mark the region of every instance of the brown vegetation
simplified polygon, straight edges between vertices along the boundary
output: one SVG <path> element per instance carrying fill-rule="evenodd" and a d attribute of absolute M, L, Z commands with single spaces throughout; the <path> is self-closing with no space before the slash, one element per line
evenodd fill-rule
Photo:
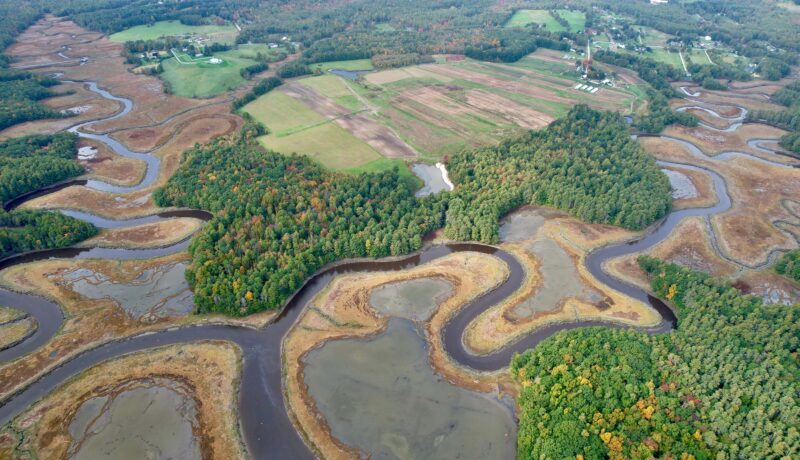
<path fill-rule="evenodd" d="M 500 260 L 485 254 L 460 252 L 420 266 L 398 272 L 343 275 L 335 279 L 315 298 L 301 315 L 283 342 L 284 389 L 291 417 L 298 430 L 323 458 L 352 458 L 354 453 L 332 436 L 323 418 L 308 395 L 303 376 L 303 357 L 310 351 L 331 340 L 353 337 L 365 337 L 380 332 L 385 327 L 386 318 L 380 316 L 368 303 L 371 291 L 384 284 L 414 279 L 434 277 L 444 278 L 454 286 L 453 294 L 441 303 L 425 326 L 431 364 L 436 371 L 450 381 L 462 386 L 480 391 L 490 391 L 508 383 L 503 375 L 473 374 L 453 363 L 442 349 L 441 337 L 442 327 L 450 317 L 472 299 L 497 286 L 508 277 L 508 269 Z"/>
<path fill-rule="evenodd" d="M 112 298 L 90 299 L 72 290 L 64 275 L 76 269 L 87 269 L 100 274 L 115 283 L 130 283 L 139 278 L 145 270 L 189 260 L 187 253 L 179 253 L 171 256 L 147 260 L 118 261 L 90 259 L 75 260 L 65 259 L 53 259 L 15 266 L 0 272 L 0 285 L 15 291 L 39 295 L 58 303 L 64 312 L 65 320 L 60 330 L 48 343 L 22 358 L 0 365 L 0 399 L 72 356 L 106 342 L 132 336 L 143 332 L 166 329 L 170 327 L 202 323 L 214 323 L 235 324 L 251 327 L 262 327 L 274 318 L 276 312 L 268 312 L 241 319 L 234 319 L 217 315 L 199 316 L 191 315 L 176 317 L 144 317 L 140 320 L 134 319 Z"/>
<path fill-rule="evenodd" d="M 388 158 L 413 158 L 417 156 L 416 152 L 390 129 L 380 124 L 364 114 L 354 113 L 318 93 L 308 86 L 298 83 L 281 86 L 280 90 L 286 94 L 302 102 L 319 114 L 333 121 L 347 131 L 368 144 L 382 155 Z"/>
<path fill-rule="evenodd" d="M 604 225 L 591 225 L 583 223 L 562 213 L 552 213 L 541 228 L 524 240 L 512 243 L 505 243 L 500 246 L 514 254 L 526 269 L 526 280 L 522 288 L 505 300 L 482 313 L 466 329 L 464 339 L 465 345 L 475 353 L 488 354 L 527 334 L 548 324 L 587 320 L 599 320 L 641 326 L 652 326 L 660 321 L 659 315 L 649 307 L 599 283 L 585 268 L 584 258 L 592 249 L 631 238 L 636 234 L 618 228 Z M 598 293 L 601 300 L 593 302 L 577 297 L 563 298 L 556 309 L 538 312 L 522 319 L 511 311 L 521 302 L 535 295 L 542 281 L 541 262 L 529 249 L 531 243 L 542 239 L 551 239 L 569 253 L 579 277 L 587 288 Z"/>
<path fill-rule="evenodd" d="M 79 246 L 88 247 L 133 248 L 131 249 L 162 247 L 169 246 L 184 240 L 188 238 L 201 228 L 204 222 L 198 219 L 188 218 L 176 218 L 130 227 L 115 229 L 104 229 L 96 236 L 80 243 Z"/>
<path fill-rule="evenodd" d="M 643 138 L 639 140 L 647 150 L 660 159 L 700 165 L 718 172 L 725 179 L 732 202 L 732 209 L 712 218 L 718 243 L 727 256 L 742 263 L 752 266 L 764 263 L 768 254 L 774 250 L 797 247 L 797 240 L 785 231 L 786 225 L 781 222 L 797 223 L 797 216 L 791 212 L 790 205 L 800 194 L 800 183 L 797 179 L 800 173 L 798 169 L 773 166 L 753 159 L 739 157 L 726 160 L 696 158 L 682 146 L 670 141 L 657 138 Z"/>
<path fill-rule="evenodd" d="M 238 383 L 242 360 L 241 351 L 234 345 L 226 342 L 206 341 L 187 344 L 173 345 L 134 353 L 104 362 L 86 370 L 68 381 L 15 419 L 10 427 L 0 433 L 0 457 L 9 458 L 33 452 L 37 458 L 65 458 L 72 440 L 68 427 L 82 403 L 93 398 L 112 394 L 128 382 L 154 379 L 175 381 L 186 388 L 197 403 L 200 433 L 196 433 L 204 458 L 246 459 L 246 452 L 238 427 Z"/>
<path fill-rule="evenodd" d="M 87 170 L 86 178 L 102 180 L 116 185 L 129 186 L 137 184 L 143 179 L 146 169 L 146 163 L 142 160 L 120 156 L 115 153 L 104 144 L 93 140 L 85 139 L 80 139 L 78 144 L 79 148 L 88 146 L 97 150 L 96 156 L 92 159 L 79 161 Z"/>

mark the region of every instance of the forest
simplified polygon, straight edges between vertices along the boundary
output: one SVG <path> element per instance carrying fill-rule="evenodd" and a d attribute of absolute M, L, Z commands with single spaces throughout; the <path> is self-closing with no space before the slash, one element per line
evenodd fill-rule
<path fill-rule="evenodd" d="M 425 234 L 443 225 L 444 203 L 430 201 L 421 207 L 396 171 L 354 176 L 330 172 L 306 157 L 284 155 L 263 150 L 246 129 L 242 137 L 220 139 L 187 152 L 182 167 L 153 197 L 160 206 L 184 206 L 209 210 L 216 215 L 190 245 L 192 265 L 187 271 L 187 278 L 195 293 L 195 304 L 198 311 L 242 315 L 279 306 L 315 271 L 326 263 L 350 257 L 380 257 L 403 254 L 419 249 Z"/>
<path fill-rule="evenodd" d="M 774 267 L 775 271 L 778 273 L 796 281 L 800 282 L 800 249 L 795 249 L 784 254 L 776 263 Z"/>
<path fill-rule="evenodd" d="M 628 128 L 617 113 L 595 111 L 582 104 L 571 109 L 567 116 L 554 122 L 545 129 L 530 132 L 519 138 L 506 141 L 497 146 L 468 151 L 450 158 L 447 164 L 450 175 L 457 188 L 451 199 L 445 234 L 452 239 L 497 242 L 498 219 L 514 208 L 526 204 L 546 205 L 566 210 L 586 222 L 613 224 L 631 229 L 641 229 L 665 215 L 671 207 L 670 185 L 655 163 L 630 136 Z"/>
<path fill-rule="evenodd" d="M 800 372 L 797 357 L 800 306 L 764 305 L 760 298 L 744 295 L 726 282 L 642 255 L 638 263 L 649 274 L 655 295 L 668 300 L 677 308 L 678 327 L 669 334 L 650 335 L 625 329 L 589 328 L 560 332 L 533 349 L 512 358 L 511 374 L 522 386 L 519 403 L 518 459 L 561 458 L 677 458 L 796 458 L 800 452 L 800 438 L 796 429 L 800 424 Z"/>
<path fill-rule="evenodd" d="M 0 142 L 0 199 L 4 203 L 15 197 L 83 173 L 84 168 L 74 160 L 77 149 L 77 136 L 70 133 L 61 133 L 54 135 L 35 135 L 11 139 Z M 94 235 L 98 230 L 91 224 L 53 212 L 28 210 L 15 210 L 8 212 L 0 210 L 0 258 L 22 251 L 68 246 Z"/>
<path fill-rule="evenodd" d="M 775 111 L 767 110 L 754 110 L 748 113 L 747 118 L 749 121 L 760 122 L 764 122 L 792 132 L 781 137 L 780 144 L 783 148 L 796 153 L 800 153 L 800 82 L 795 81 L 774 93 L 770 98 L 774 102 L 780 105 L 787 106 L 786 110 Z"/>
<path fill-rule="evenodd" d="M 6 141 L 0 142 L 0 199 L 4 203 L 15 197 L 83 173 L 84 169 L 75 159 L 77 148 L 77 136 L 70 133 L 62 133 L 54 135 L 36 135 L 10 139 Z"/>
<path fill-rule="evenodd" d="M 27 72 L 0 68 L 0 129 L 27 121 L 45 118 L 56 118 L 68 116 L 39 103 L 40 100 L 57 94 L 49 88 L 59 83 L 57 80 Z"/>
<path fill-rule="evenodd" d="M 456 192 L 417 199 L 396 170 L 355 176 L 328 171 L 307 157 L 286 156 L 265 150 L 253 139 L 264 130 L 248 125 L 240 136 L 221 139 L 186 152 L 181 169 L 153 195 L 157 205 L 202 208 L 214 213 L 214 219 L 197 235 L 190 248 L 192 263 L 186 277 L 193 288 L 198 311 L 241 315 L 278 307 L 315 271 L 327 263 L 351 257 L 379 257 L 406 254 L 420 248 L 425 234 L 444 225 L 447 236 L 459 240 L 497 241 L 498 219 L 514 207 L 528 203 L 544 204 L 562 208 L 587 221 L 607 223 L 640 229 L 666 214 L 671 202 L 668 180 L 632 139 L 618 114 L 597 112 L 579 105 L 566 117 L 541 130 L 505 142 L 497 147 L 466 151 L 448 161 Z"/>

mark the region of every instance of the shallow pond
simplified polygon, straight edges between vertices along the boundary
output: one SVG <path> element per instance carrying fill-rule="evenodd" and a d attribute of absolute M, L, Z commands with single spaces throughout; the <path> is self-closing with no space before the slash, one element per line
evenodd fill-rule
<path fill-rule="evenodd" d="M 100 459 L 104 458 L 124 460 L 157 459 L 201 459 L 200 445 L 194 434 L 197 422 L 197 412 L 195 402 L 181 385 L 173 381 L 165 381 L 158 383 L 151 381 L 129 383 L 126 388 L 112 395 L 89 399 L 80 406 L 69 426 L 69 432 L 72 439 L 68 459 Z"/>
<path fill-rule="evenodd" d="M 357 80 L 360 75 L 365 74 L 371 72 L 370 70 L 352 70 L 334 69 L 330 69 L 329 72 L 346 79 L 353 81 Z"/>
<path fill-rule="evenodd" d="M 537 313 L 557 310 L 567 298 L 575 298 L 594 303 L 603 300 L 603 296 L 585 283 L 579 275 L 574 261 L 566 250 L 549 238 L 541 238 L 526 245 L 525 249 L 536 256 L 540 263 L 541 282 L 534 295 L 515 306 L 511 313 L 518 317 L 529 317 Z M 549 218 L 560 214 L 549 209 L 523 209 L 508 216 L 499 229 L 500 240 L 504 242 L 518 242 L 532 239 Z"/>
<path fill-rule="evenodd" d="M 184 316 L 193 310 L 193 295 L 185 278 L 186 263 L 177 262 L 146 269 L 137 277 L 129 282 L 116 282 L 107 275 L 85 268 L 72 270 L 63 275 L 64 280 L 69 283 L 73 291 L 91 299 L 111 299 L 121 306 L 135 320 L 151 320 L 163 317 Z"/>
<path fill-rule="evenodd" d="M 539 210 L 529 210 L 525 209 L 514 213 L 505 218 L 499 229 L 499 237 L 501 242 L 517 242 L 533 238 L 538 230 L 545 222 L 545 215 Z"/>
<path fill-rule="evenodd" d="M 452 284 L 445 280 L 434 278 L 422 278 L 418 279 L 386 284 L 372 291 L 369 301 L 371 306 L 385 315 L 394 316 L 416 321 L 422 321 L 427 320 L 439 304 L 452 294 Z"/>
<path fill-rule="evenodd" d="M 329 424 L 333 436 L 348 445 L 370 454 L 372 459 L 513 459 L 515 454 L 515 424 L 510 410 L 494 397 L 461 389 L 438 377 L 429 366 L 426 343 L 411 321 L 392 317 L 388 323 L 386 331 L 368 340 L 349 339 L 330 342 L 306 356 L 305 380 L 310 395 Z"/>
<path fill-rule="evenodd" d="M 422 180 L 425 185 L 414 194 L 418 197 L 423 197 L 435 194 L 441 191 L 449 191 L 451 188 L 445 179 L 443 169 L 433 165 L 419 163 L 415 163 L 411 167 L 413 173 Z"/>

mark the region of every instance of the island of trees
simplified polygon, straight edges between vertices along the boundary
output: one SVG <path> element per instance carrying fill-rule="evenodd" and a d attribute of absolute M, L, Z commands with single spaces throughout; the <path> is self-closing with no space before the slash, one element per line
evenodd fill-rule
<path fill-rule="evenodd" d="M 669 183 L 650 157 L 629 136 L 627 128 L 620 115 L 595 111 L 578 105 L 564 118 L 543 129 L 505 142 L 497 147 L 463 152 L 448 162 L 457 190 L 418 200 L 395 170 L 355 176 L 327 171 L 307 157 L 286 156 L 264 150 L 254 139 L 262 130 L 250 123 L 240 136 L 221 139 L 188 151 L 182 166 L 163 188 L 153 194 L 160 206 L 182 206 L 207 209 L 216 215 L 191 244 L 192 265 L 186 273 L 199 311 L 239 315 L 280 307 L 308 276 L 327 263 L 350 257 L 377 257 L 406 254 L 420 248 L 424 234 L 444 226 L 447 235 L 454 239 L 496 242 L 498 219 L 514 207 L 529 203 L 544 204 L 565 209 L 589 221 L 640 229 L 661 217 L 670 209 Z"/>

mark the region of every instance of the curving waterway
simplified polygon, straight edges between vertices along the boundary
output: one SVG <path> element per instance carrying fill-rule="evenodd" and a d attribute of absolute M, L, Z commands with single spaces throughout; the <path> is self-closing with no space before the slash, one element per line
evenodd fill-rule
<path fill-rule="evenodd" d="M 557 331 L 589 326 L 628 327 L 596 321 L 581 321 L 544 327 L 496 352 L 481 357 L 470 353 L 463 344 L 463 333 L 468 324 L 479 314 L 506 298 L 522 286 L 526 272 L 512 255 L 496 247 L 471 242 L 429 246 L 418 253 L 399 260 L 366 260 L 333 264 L 309 278 L 300 290 L 288 300 L 282 312 L 272 324 L 260 329 L 218 325 L 200 325 L 143 334 L 127 339 L 111 342 L 77 355 L 5 400 L 0 407 L 0 425 L 6 423 L 71 377 L 92 366 L 123 354 L 164 345 L 211 339 L 232 341 L 241 348 L 244 356 L 239 397 L 240 424 L 245 440 L 252 458 L 315 458 L 289 420 L 284 403 L 281 371 L 281 342 L 307 303 L 337 275 L 354 272 L 398 271 L 427 263 L 455 252 L 472 251 L 490 254 L 503 260 L 509 266 L 510 276 L 499 287 L 473 300 L 455 315 L 442 331 L 445 349 L 459 364 L 479 370 L 492 371 L 505 367 L 514 353 L 531 348 Z M 712 178 L 718 201 L 711 207 L 685 209 L 673 212 L 652 227 L 646 235 L 633 241 L 607 246 L 590 253 L 586 258 L 587 268 L 599 281 L 629 296 L 648 303 L 662 315 L 662 322 L 656 326 L 642 330 L 651 333 L 667 332 L 676 326 L 676 318 L 671 309 L 645 291 L 612 276 L 603 269 L 609 259 L 646 250 L 664 240 L 683 217 L 708 216 L 730 209 L 731 201 L 724 180 L 716 172 L 698 166 L 660 161 L 661 166 L 676 166 L 702 171 Z M 0 361 L 13 360 L 33 351 L 48 341 L 59 329 L 64 318 L 58 305 L 36 296 L 0 290 L 0 303 L 24 311 L 38 320 L 39 328 L 28 340 L 0 353 Z M 184 250 L 188 244 L 188 240 L 167 247 L 154 249 L 70 248 L 31 252 L 0 260 L 0 269 L 27 262 L 49 258 L 97 258 L 124 259 L 149 258 Z M 101 96 L 120 102 L 124 107 L 120 112 L 102 120 L 83 123 L 72 128 L 79 135 L 105 143 L 118 154 L 148 161 L 148 170 L 142 183 L 129 187 L 119 187 L 100 181 L 83 181 L 85 185 L 100 190 L 118 193 L 139 190 L 151 184 L 158 173 L 158 159 L 150 154 L 132 152 L 107 135 L 82 133 L 79 129 L 93 123 L 118 118 L 129 112 L 133 106 L 132 101 L 112 95 L 87 81 L 88 88 Z M 210 215 L 202 211 L 180 210 L 124 221 L 115 221 L 76 211 L 61 211 L 105 228 L 118 228 L 183 215 L 208 219 Z M 37 194 L 32 195 L 5 205 L 12 208 Z M 782 167 L 792 167 L 781 163 L 773 163 Z"/>

